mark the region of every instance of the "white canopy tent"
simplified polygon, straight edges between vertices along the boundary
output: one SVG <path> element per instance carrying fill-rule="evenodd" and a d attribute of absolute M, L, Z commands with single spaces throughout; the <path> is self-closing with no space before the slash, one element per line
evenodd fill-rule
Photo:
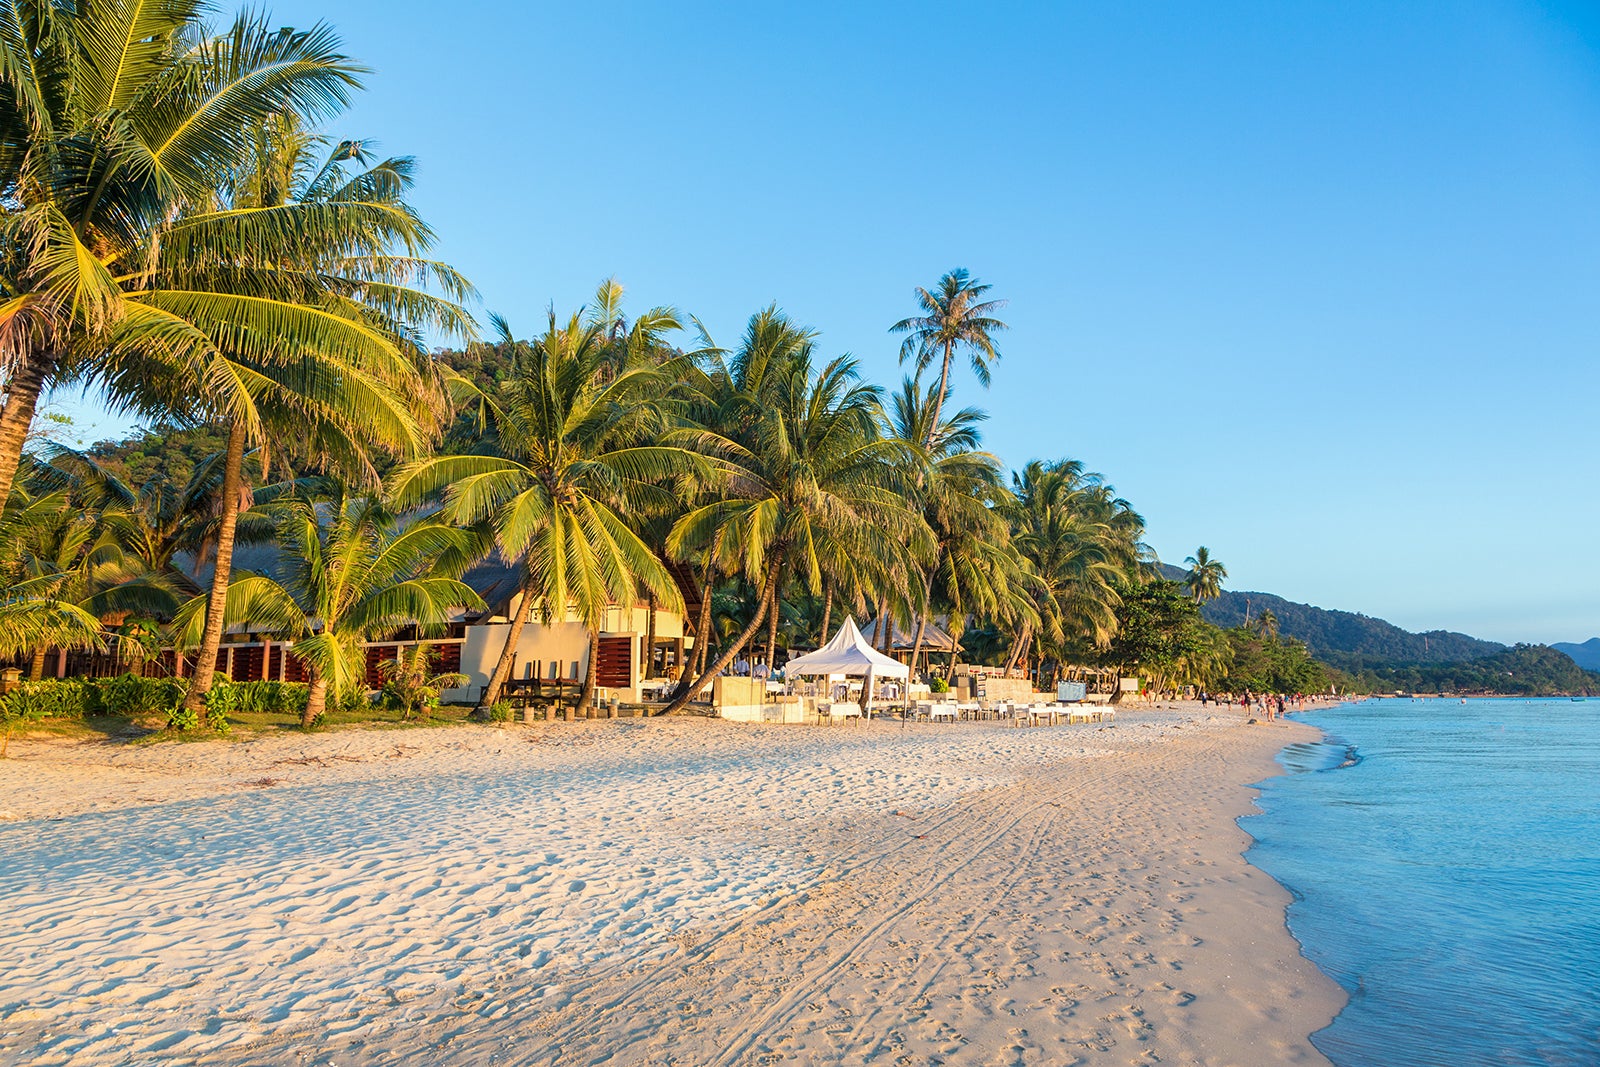
<path fill-rule="evenodd" d="M 847 616 L 832 639 L 814 652 L 788 660 L 784 668 L 786 677 L 801 675 L 829 675 L 864 676 L 863 693 L 870 709 L 872 687 L 875 677 L 909 678 L 909 667 L 873 649 L 867 642 L 851 617 Z"/>

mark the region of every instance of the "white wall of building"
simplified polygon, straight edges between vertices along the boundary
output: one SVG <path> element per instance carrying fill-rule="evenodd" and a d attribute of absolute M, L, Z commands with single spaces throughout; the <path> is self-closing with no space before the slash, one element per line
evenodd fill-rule
<path fill-rule="evenodd" d="M 570 618 L 546 627 L 533 620 L 524 626 L 518 645 L 511 677 L 519 680 L 535 677 L 548 680 L 555 676 L 567 681 L 582 681 L 587 675 L 590 646 L 588 628 Z M 476 700 L 491 677 L 511 628 L 508 620 L 468 626 L 462 650 L 460 671 L 469 678 L 465 686 L 444 691 L 440 696 L 448 702 L 468 702 Z M 641 680 L 643 636 L 648 628 L 648 607 L 642 606 L 633 609 L 609 608 L 601 631 L 604 636 L 628 635 L 635 638 L 633 662 L 635 683 Z M 656 610 L 656 635 L 659 640 L 675 639 L 684 635 L 683 617 L 676 612 Z M 606 691 L 628 702 L 639 699 L 637 684 L 626 689 Z"/>

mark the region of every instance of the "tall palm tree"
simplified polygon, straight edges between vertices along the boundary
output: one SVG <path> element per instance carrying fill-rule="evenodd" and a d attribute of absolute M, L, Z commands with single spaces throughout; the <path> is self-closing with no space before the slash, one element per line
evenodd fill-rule
<path fill-rule="evenodd" d="M 301 725 L 309 728 L 325 710 L 329 696 L 343 699 L 364 689 L 365 662 L 360 643 L 414 624 L 423 632 L 445 626 L 452 608 L 483 607 L 480 597 L 458 577 L 472 558 L 476 545 L 470 533 L 429 520 L 401 522 L 378 501 L 338 487 L 326 504 L 291 498 L 279 503 L 279 542 L 282 552 L 274 575 L 249 575 L 230 583 L 225 621 L 249 621 L 294 642 L 294 654 L 307 665 L 309 694 Z M 203 617 L 204 600 L 196 597 L 180 615 L 179 626 L 192 634 Z"/>
<path fill-rule="evenodd" d="M 341 141 L 323 155 L 327 143 L 290 113 L 259 123 L 250 152 L 230 176 L 213 209 L 180 218 L 165 236 L 166 262 L 186 263 L 213 301 L 259 317 L 259 330 L 296 332 L 298 301 L 317 301 L 316 311 L 334 324 L 328 340 L 341 331 L 359 334 L 343 347 L 323 351 L 308 341 L 294 360 L 282 360 L 230 335 L 219 339 L 218 349 L 239 372 L 240 409 L 226 413 L 229 429 L 220 496 L 225 502 L 241 497 L 241 468 L 247 440 L 258 441 L 265 469 L 270 428 L 279 427 L 302 459 L 375 483 L 371 449 L 416 455 L 444 408 L 444 389 L 413 331 L 427 325 L 444 334 L 466 335 L 473 326 L 458 300 L 470 295 L 470 286 L 448 266 L 422 257 L 434 237 L 407 201 L 414 163 L 407 157 L 374 160 L 363 141 Z M 238 511 L 224 507 L 218 529 L 207 619 L 186 701 L 198 712 L 211 683 L 221 638 Z M 430 282 L 443 296 L 416 287 Z"/>
<path fill-rule="evenodd" d="M 311 337 L 342 342 L 360 330 L 342 317 L 294 300 L 279 289 L 272 300 L 218 302 L 190 269 L 181 280 L 159 273 L 158 250 L 175 217 L 215 197 L 217 176 L 231 170 L 248 148 L 252 126 L 282 112 L 327 117 L 346 103 L 361 69 L 339 52 L 337 38 L 322 24 L 304 31 L 270 29 L 259 17 L 241 16 L 228 33 L 211 37 L 200 30 L 201 0 L 96 0 L 71 4 L 40 0 L 0 4 L 0 237 L 0 368 L 5 396 L 0 415 L 0 502 L 9 494 L 40 393 L 52 384 L 75 379 L 108 380 L 113 401 L 137 405 L 141 390 L 126 388 L 139 373 L 121 361 L 134 354 L 143 362 L 199 362 L 188 373 L 206 378 L 213 399 L 224 400 L 234 376 L 214 358 L 221 337 L 249 335 L 253 346 L 289 354 Z M 226 242 L 231 262 L 240 259 L 241 238 Z"/>
<path fill-rule="evenodd" d="M 1217 599 L 1221 594 L 1221 584 L 1228 572 L 1222 562 L 1211 557 L 1207 547 L 1201 545 L 1195 554 L 1185 558 L 1185 562 L 1189 567 L 1184 583 L 1194 601 L 1199 604 Z"/>
<path fill-rule="evenodd" d="M 990 384 L 989 363 L 999 358 L 993 335 L 1009 327 L 993 315 L 1005 306 L 1005 301 L 983 300 L 992 286 L 978 282 L 963 268 L 957 268 L 942 277 L 935 292 L 919 287 L 914 290 L 924 314 L 903 319 L 890 328 L 891 332 L 907 334 L 900 351 L 900 363 L 913 358 L 918 375 L 937 359 L 940 363 L 939 385 L 924 443 L 931 449 L 948 392 L 948 381 L 951 364 L 958 347 L 967 350 L 972 371 L 984 388 Z"/>
<path fill-rule="evenodd" d="M 908 500 L 898 444 L 883 436 L 880 390 L 860 381 L 857 362 L 846 356 L 815 367 L 811 332 L 796 326 L 773 307 L 753 316 L 743 342 L 727 361 L 713 355 L 708 376 L 720 396 L 717 430 L 682 431 L 679 436 L 715 459 L 725 475 L 708 500 L 691 509 L 674 527 L 667 546 L 675 553 L 702 550 L 722 572 L 743 576 L 756 590 L 756 609 L 744 629 L 689 687 L 682 688 L 667 710 L 677 710 L 728 664 L 774 610 L 786 573 L 820 596 L 824 566 L 829 556 L 847 549 L 860 561 L 890 561 L 910 552 L 923 559 L 932 552 L 931 533 Z"/>
<path fill-rule="evenodd" d="M 1267 608 L 1248 626 L 1257 634 L 1266 641 L 1275 641 L 1279 635 L 1279 622 L 1275 613 Z"/>
<path fill-rule="evenodd" d="M 938 400 L 935 389 L 923 390 L 918 379 L 907 378 L 892 399 L 891 433 L 905 448 L 926 522 L 935 535 L 936 548 L 933 563 L 922 577 L 911 663 L 914 671 L 923 648 L 928 618 L 936 597 L 955 619 L 973 611 L 1009 621 L 1018 610 L 1030 613 L 1025 596 L 1018 596 L 1023 579 L 1022 564 L 1011 545 L 1007 524 L 994 505 L 1007 496 L 1000 478 L 999 460 L 980 449 L 979 425 L 987 416 L 969 407 L 932 425 Z"/>
<path fill-rule="evenodd" d="M 515 341 L 505 321 L 495 318 L 507 371 L 495 394 L 483 397 L 491 424 L 478 455 L 434 456 L 401 469 L 391 489 L 395 500 L 404 507 L 443 491 L 443 516 L 454 523 L 490 525 L 500 556 L 517 564 L 521 577 L 507 640 L 479 704 L 495 704 L 508 677 L 522 632 L 533 612 L 547 625 L 571 613 L 590 630 L 589 668 L 580 707 L 592 702 L 604 612 L 612 603 L 632 607 L 641 586 L 665 606 L 681 608 L 682 600 L 669 572 L 627 520 L 630 515 L 671 506 L 672 494 L 658 483 L 704 466 L 697 456 L 682 447 L 661 443 L 666 424 L 653 400 L 668 384 L 658 371 L 642 365 L 618 371 L 610 359 L 602 328 L 577 314 L 560 324 L 552 311 L 545 333 L 533 343 Z"/>

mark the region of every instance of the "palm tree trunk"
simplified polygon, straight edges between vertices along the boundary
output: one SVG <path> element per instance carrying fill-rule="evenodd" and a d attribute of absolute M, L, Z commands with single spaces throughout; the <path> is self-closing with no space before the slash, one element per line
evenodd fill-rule
<path fill-rule="evenodd" d="M 518 644 L 532 606 L 533 596 L 532 582 L 528 581 L 523 585 L 518 607 L 510 622 L 510 630 L 500 654 L 494 671 L 479 701 L 479 708 L 488 708 L 499 700 L 502 689 L 510 675 Z"/>
<path fill-rule="evenodd" d="M 656 637 L 657 611 L 657 606 L 654 594 L 650 593 L 648 599 L 647 622 L 646 636 L 641 677 L 646 679 L 652 676 L 654 659 L 654 649 Z"/>
<path fill-rule="evenodd" d="M 937 401 L 932 413 L 925 447 L 931 450 L 935 442 L 940 424 L 940 417 L 943 405 L 947 398 L 948 384 L 948 376 L 953 356 L 954 342 L 946 341 L 940 378 L 940 386 Z"/>
<path fill-rule="evenodd" d="M 819 647 L 827 642 L 833 602 L 834 590 L 831 583 L 825 583 L 825 592 L 824 609 L 822 617 L 821 633 L 818 643 Z"/>
<path fill-rule="evenodd" d="M 758 608 L 740 635 L 723 650 L 714 663 L 698 676 L 688 689 L 680 690 L 671 703 L 658 714 L 667 714 L 680 710 L 688 703 L 692 695 L 698 694 L 708 681 L 723 671 L 759 628 L 775 592 L 778 564 L 775 560 L 769 567 Z"/>
<path fill-rule="evenodd" d="M 0 412 L 0 506 L 8 499 L 39 398 L 46 380 L 55 369 L 58 357 L 53 353 L 35 353 L 29 357 L 24 365 L 11 379 L 7 386 L 4 405 Z"/>
<path fill-rule="evenodd" d="M 1019 661 L 1027 643 L 1031 638 L 1031 625 L 1025 624 L 1021 632 L 1014 643 L 1005 665 L 1005 671 L 1007 675 L 1015 668 Z"/>
<path fill-rule="evenodd" d="M 302 714 L 300 726 L 304 729 L 310 729 L 325 711 L 328 685 L 328 679 L 313 666 L 307 665 L 308 685 L 307 704 Z"/>
<path fill-rule="evenodd" d="M 245 427 L 236 420 L 230 425 L 223 477 L 219 498 L 221 511 L 212 582 L 208 598 L 204 628 L 195 668 L 185 699 L 185 707 L 199 714 L 204 722 L 205 696 L 211 687 L 224 629 L 224 618 L 235 540 L 245 438 Z"/>
<path fill-rule="evenodd" d="M 765 662 L 767 666 L 769 679 L 775 671 L 775 656 L 777 631 L 780 612 L 778 596 L 774 593 L 772 606 L 768 616 L 768 631 L 765 652 Z M 775 588 L 781 588 L 781 569 L 778 577 L 773 578 Z"/>
<path fill-rule="evenodd" d="M 696 644 L 692 668 L 682 672 L 679 686 L 674 694 L 675 698 L 684 691 L 693 678 L 697 676 L 704 665 L 708 656 L 711 642 L 712 610 L 712 598 L 715 580 L 707 568 L 707 576 L 703 584 L 703 595 L 695 634 Z"/>
<path fill-rule="evenodd" d="M 918 617 L 918 624 L 914 640 L 910 664 L 911 677 L 915 675 L 917 668 L 917 663 L 922 651 L 925 635 L 928 613 L 931 607 L 931 586 L 933 578 L 934 570 L 939 565 L 937 557 L 925 578 L 923 596 Z"/>
<path fill-rule="evenodd" d="M 592 627 L 589 631 L 590 636 L 589 647 L 589 658 L 583 687 L 577 704 L 574 710 L 574 717 L 583 717 L 593 704 L 596 689 L 597 669 L 599 649 L 599 627 Z"/>
<path fill-rule="evenodd" d="M 45 654 L 45 650 L 41 648 L 34 651 L 31 658 L 29 673 L 29 680 L 37 681 L 42 679 Z M 65 655 L 64 651 L 60 654 Z"/>

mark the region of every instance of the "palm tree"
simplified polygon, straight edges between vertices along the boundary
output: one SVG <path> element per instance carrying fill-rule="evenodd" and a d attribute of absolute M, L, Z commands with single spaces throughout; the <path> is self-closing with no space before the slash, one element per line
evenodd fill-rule
<path fill-rule="evenodd" d="M 42 666 L 40 651 L 53 647 L 59 649 L 104 648 L 103 629 L 97 614 L 56 594 L 47 581 L 35 581 L 31 589 L 24 583 L 40 577 L 41 561 L 59 553 L 40 552 L 39 545 L 61 524 L 67 499 L 59 489 L 34 495 L 23 481 L 0 510 L 0 616 L 0 657 L 8 659 L 27 652 L 34 657 L 32 667 Z"/>
<path fill-rule="evenodd" d="M 697 456 L 681 447 L 660 443 L 666 424 L 652 397 L 662 395 L 668 383 L 654 368 L 638 366 L 618 371 L 610 359 L 603 329 L 575 314 L 563 325 L 551 312 L 546 332 L 533 344 L 515 341 L 505 321 L 495 318 L 507 371 L 496 395 L 483 397 L 491 425 L 479 455 L 436 456 L 409 465 L 398 474 L 391 492 L 403 507 L 443 490 L 443 516 L 450 522 L 490 525 L 500 556 L 517 564 L 522 578 L 507 640 L 479 705 L 495 704 L 510 672 L 522 631 L 534 611 L 546 626 L 570 612 L 590 630 L 589 669 L 579 707 L 592 702 L 604 612 L 610 604 L 633 605 L 641 586 L 665 606 L 681 608 L 681 598 L 670 574 L 625 517 L 671 506 L 672 494 L 656 484 L 704 466 Z"/>
<path fill-rule="evenodd" d="M 225 622 L 249 621 L 294 642 L 294 654 L 307 664 L 309 693 L 301 724 L 310 728 L 325 711 L 330 694 L 340 701 L 364 689 L 365 663 L 360 643 L 414 624 L 422 631 L 446 625 L 452 609 L 484 606 L 475 592 L 457 578 L 475 554 L 476 542 L 470 533 L 429 520 L 400 521 L 377 500 L 337 487 L 324 505 L 293 497 L 278 504 L 281 554 L 275 575 L 249 575 L 229 585 Z M 203 616 L 206 599 L 194 598 L 179 615 L 178 627 L 192 636 Z"/>
<path fill-rule="evenodd" d="M 395 659 L 382 661 L 378 670 L 384 680 L 383 697 L 401 712 L 404 719 L 410 719 L 418 710 L 437 706 L 440 690 L 466 685 L 469 677 L 461 672 L 441 672 L 435 670 L 435 648 L 425 641 L 408 651 L 401 650 Z"/>
<path fill-rule="evenodd" d="M 715 428 L 681 432 L 679 439 L 689 441 L 717 462 L 724 476 L 706 501 L 690 509 L 672 531 L 667 548 L 676 554 L 703 552 L 718 570 L 743 577 L 755 589 L 756 607 L 746 626 L 692 684 L 680 690 L 667 710 L 680 708 L 729 663 L 776 608 L 785 573 L 794 576 L 814 595 L 821 595 L 824 567 L 847 551 L 866 571 L 876 566 L 893 575 L 897 569 L 884 563 L 911 554 L 922 560 L 932 553 L 931 534 L 915 509 L 908 505 L 899 445 L 881 434 L 882 415 L 879 388 L 861 383 L 855 360 L 839 357 L 818 368 L 813 363 L 813 336 L 771 307 L 752 317 L 741 346 L 726 360 L 719 354 L 709 355 L 706 388 L 717 396 Z M 775 640 L 769 623 L 769 651 Z"/>
<path fill-rule="evenodd" d="M 134 367 L 118 365 L 133 354 L 142 362 L 197 362 L 214 399 L 224 399 L 233 376 L 213 359 L 220 336 L 250 334 L 253 345 L 280 353 L 295 351 L 309 333 L 343 341 L 358 329 L 338 315 L 297 302 L 279 288 L 272 300 L 257 292 L 253 301 L 217 302 L 192 269 L 181 280 L 159 273 L 158 249 L 176 216 L 215 197 L 217 176 L 230 171 L 248 148 L 251 127 L 278 113 L 328 116 L 346 103 L 360 69 L 339 52 L 337 38 L 322 24 L 305 31 L 271 30 L 259 19 L 242 15 L 227 34 L 214 37 L 200 33 L 201 0 L 172 0 L 158 4 L 113 0 L 69 4 L 20 1 L 0 6 L 0 185 L 7 203 L 0 218 L 0 369 L 6 398 L 0 413 L 0 502 L 9 494 L 41 391 L 72 378 L 108 380 L 114 401 L 133 403 L 156 392 L 154 380 L 130 390 Z M 231 263 L 241 259 L 243 238 L 235 233 L 227 243 Z M 225 266 L 213 261 L 196 265 L 212 271 Z"/>
<path fill-rule="evenodd" d="M 1216 599 L 1221 595 L 1221 581 L 1227 577 L 1226 567 L 1219 561 L 1213 558 L 1205 546 L 1200 546 L 1195 555 L 1186 557 L 1185 562 L 1189 567 L 1184 583 L 1197 605 Z"/>
<path fill-rule="evenodd" d="M 445 405 L 443 388 L 412 330 L 426 325 L 446 334 L 469 334 L 472 320 L 456 300 L 470 295 L 470 286 L 447 265 L 421 258 L 434 236 L 406 201 L 414 163 L 406 156 L 373 161 L 362 141 L 341 141 L 318 161 L 326 142 L 289 114 L 259 124 L 252 152 L 232 175 L 216 209 L 181 218 L 166 236 L 167 260 L 187 264 L 209 290 L 208 300 L 255 319 L 259 329 L 303 338 L 298 358 L 287 361 L 227 335 L 219 340 L 219 349 L 239 370 L 238 409 L 225 413 L 230 425 L 220 496 L 226 502 L 242 496 L 241 468 L 247 440 L 259 441 L 261 465 L 267 467 L 269 428 L 278 427 L 302 459 L 372 482 L 377 481 L 369 451 L 373 448 L 414 456 Z M 207 620 L 186 702 L 198 712 L 211 683 L 221 638 L 238 511 L 224 507 L 218 528 Z M 316 301 L 327 331 L 299 321 L 307 308 L 284 300 Z M 208 272 L 221 270 L 228 292 L 216 293 Z M 321 349 L 314 343 L 334 341 L 341 333 L 352 334 L 341 348 Z M 430 282 L 446 294 L 443 298 L 415 286 Z"/>
<path fill-rule="evenodd" d="M 1263 639 L 1270 642 L 1276 640 L 1279 634 L 1279 622 L 1274 612 L 1268 609 L 1247 625 Z"/>
<path fill-rule="evenodd" d="M 892 402 L 891 433 L 902 445 L 911 464 L 925 521 L 934 534 L 936 547 L 933 563 L 922 576 L 911 665 L 915 671 L 923 646 L 928 618 L 936 598 L 947 607 L 952 620 L 973 612 L 1010 622 L 1019 612 L 1032 615 L 1025 596 L 1019 596 L 1024 580 L 1022 561 L 1011 545 L 1007 524 L 993 505 L 1008 496 L 1000 480 L 1000 462 L 990 453 L 979 451 L 979 424 L 986 416 L 972 407 L 932 424 L 938 400 L 935 389 L 922 390 L 919 379 L 906 378 Z"/>
<path fill-rule="evenodd" d="M 19 612 L 23 604 L 33 602 L 40 617 L 50 611 L 61 617 L 63 609 L 75 609 L 69 617 L 59 618 L 70 629 L 74 620 L 130 613 L 171 617 L 179 602 L 162 578 L 147 571 L 140 560 L 122 549 L 111 527 L 98 515 L 80 510 L 66 493 L 57 492 L 35 502 L 9 532 L 15 539 L 9 564 L 6 598 Z M 29 678 L 41 678 L 47 644 L 33 644 Z"/>
<path fill-rule="evenodd" d="M 913 358 L 918 375 L 937 359 L 941 365 L 938 392 L 931 414 L 925 446 L 932 448 L 941 413 L 948 394 L 948 377 L 955 352 L 959 347 L 967 350 L 972 371 L 984 388 L 990 384 L 989 362 L 1000 358 L 992 335 L 1008 328 L 1007 324 L 992 316 L 1005 305 L 1005 301 L 985 301 L 981 298 L 992 288 L 973 279 L 963 267 L 943 275 L 935 292 L 918 287 L 915 292 L 924 314 L 904 319 L 891 326 L 891 332 L 908 334 L 900 349 L 900 363 Z"/>
<path fill-rule="evenodd" d="M 99 513 L 123 551 L 137 558 L 149 574 L 163 576 L 174 589 L 191 596 L 201 589 L 179 563 L 180 554 L 190 554 L 196 566 L 202 564 L 214 543 L 225 512 L 220 498 L 226 452 L 217 452 L 199 459 L 184 482 L 171 481 L 160 471 L 135 486 L 90 453 L 57 446 L 48 451 L 49 469 L 61 472 L 76 501 L 85 509 Z M 239 514 L 236 540 L 257 541 L 268 540 L 274 531 L 270 520 L 257 512 Z M 248 490 L 241 489 L 239 501 L 230 501 L 236 514 Z"/>
<path fill-rule="evenodd" d="M 1056 656 L 1082 650 L 1083 642 L 1103 650 L 1117 631 L 1118 584 L 1139 581 L 1149 574 L 1154 556 L 1143 542 L 1144 520 L 1097 475 L 1085 473 L 1078 461 L 1031 462 L 1013 478 L 1013 501 L 1006 506 L 1015 545 L 1030 567 L 1039 629 L 1025 626 L 1007 664 L 1009 670 L 1037 639 L 1042 649 Z"/>

